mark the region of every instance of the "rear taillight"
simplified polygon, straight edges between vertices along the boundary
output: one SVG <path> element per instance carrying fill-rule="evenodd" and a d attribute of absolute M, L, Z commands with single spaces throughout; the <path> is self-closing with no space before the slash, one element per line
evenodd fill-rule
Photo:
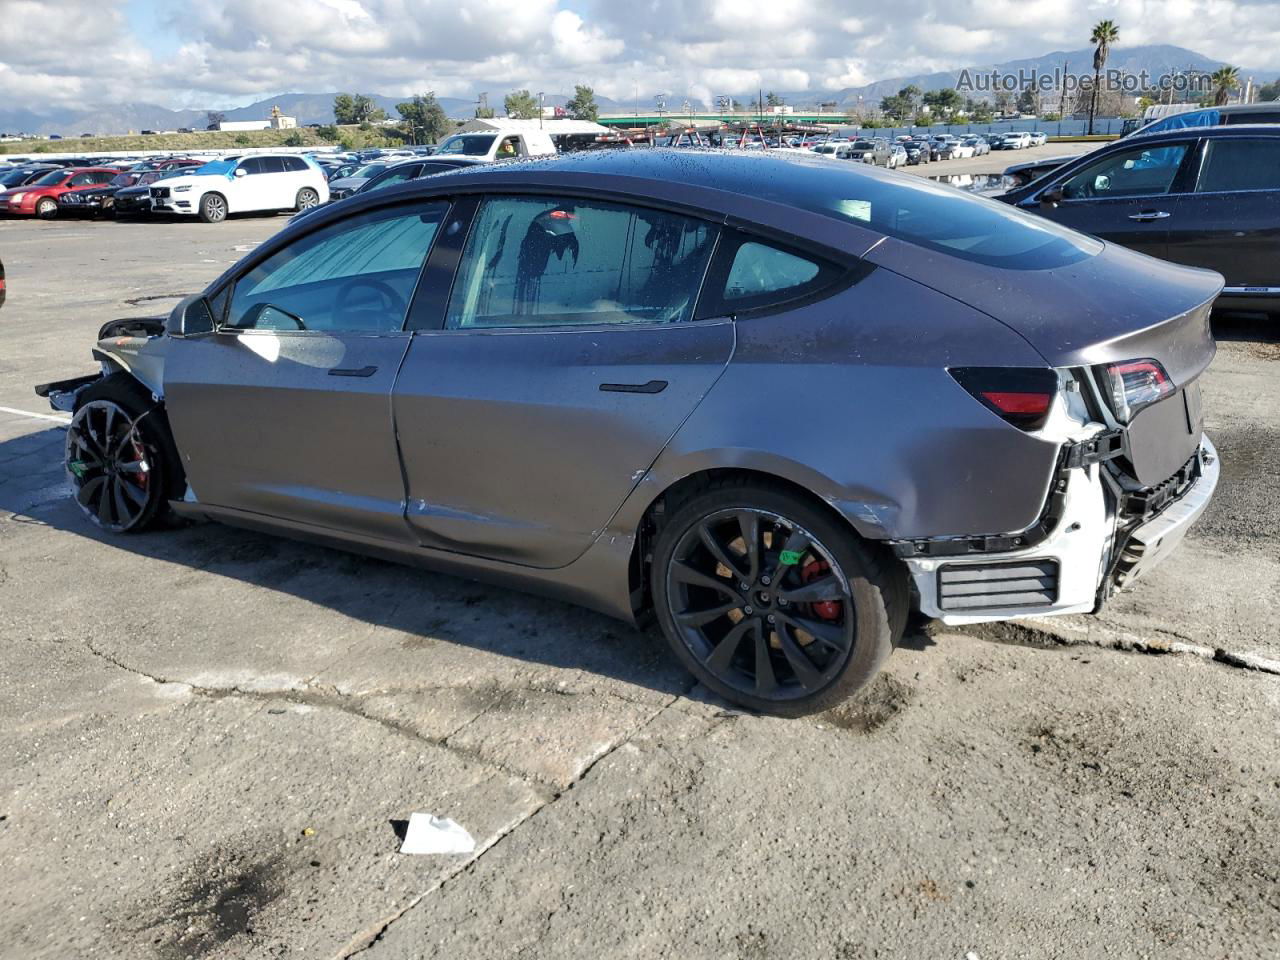
<path fill-rule="evenodd" d="M 1146 358 L 1110 364 L 1099 368 L 1103 386 L 1112 410 L 1119 422 L 1128 423 L 1141 409 L 1158 401 L 1173 392 L 1174 386 L 1163 367 L 1157 360 Z"/>
<path fill-rule="evenodd" d="M 958 367 L 948 371 L 955 380 L 980 402 L 1007 422 L 1023 430 L 1037 430 L 1045 424 L 1058 389 L 1058 375 L 1050 368 L 992 367 Z"/>

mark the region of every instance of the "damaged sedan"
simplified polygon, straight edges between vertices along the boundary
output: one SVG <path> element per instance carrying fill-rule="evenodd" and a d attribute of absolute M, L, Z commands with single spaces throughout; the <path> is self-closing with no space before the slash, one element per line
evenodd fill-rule
<path fill-rule="evenodd" d="M 141 532 L 167 511 L 298 537 L 556 596 L 635 623 L 654 616 L 677 658 L 709 689 L 748 707 L 792 716 L 829 707 L 871 681 L 901 636 L 911 610 L 952 623 L 1092 611 L 1168 554 L 1208 503 L 1219 475 L 1213 446 L 1203 434 L 1199 379 L 1215 354 L 1207 320 L 1222 277 L 1152 259 L 976 196 L 864 166 L 795 155 L 652 150 L 598 152 L 460 170 L 362 195 L 298 220 L 163 318 L 107 323 L 93 352 L 100 372 L 36 389 L 72 414 L 65 454 L 77 501 L 89 520 L 114 533 Z"/>

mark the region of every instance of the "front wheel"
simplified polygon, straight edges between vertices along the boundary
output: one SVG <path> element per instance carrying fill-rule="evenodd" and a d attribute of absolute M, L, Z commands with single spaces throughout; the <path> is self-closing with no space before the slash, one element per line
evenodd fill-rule
<path fill-rule="evenodd" d="M 67 433 L 65 459 L 77 504 L 91 521 L 112 533 L 126 533 L 144 530 L 167 510 L 168 501 L 180 496 L 185 479 L 163 410 L 130 375 L 117 372 L 87 387 L 78 397 L 77 406 Z"/>
<path fill-rule="evenodd" d="M 787 490 L 770 486 L 719 485 L 679 506 L 657 537 L 652 572 L 654 606 L 667 639 L 677 657 L 702 683 L 723 697 L 758 711 L 794 716 L 830 708 L 873 680 L 906 624 L 907 591 L 904 573 L 818 506 Z"/>
<path fill-rule="evenodd" d="M 35 205 L 35 214 L 42 219 L 51 219 L 57 216 L 58 208 L 57 201 L 51 198 L 43 198 Z"/>
<path fill-rule="evenodd" d="M 301 211 L 315 206 L 319 204 L 319 196 L 316 190 L 308 187 L 304 187 L 298 191 L 295 204 L 295 209 Z"/>
<path fill-rule="evenodd" d="M 201 199 L 199 209 L 199 216 L 205 223 L 218 223 L 226 219 L 228 211 L 226 199 L 219 194 L 207 193 Z"/>

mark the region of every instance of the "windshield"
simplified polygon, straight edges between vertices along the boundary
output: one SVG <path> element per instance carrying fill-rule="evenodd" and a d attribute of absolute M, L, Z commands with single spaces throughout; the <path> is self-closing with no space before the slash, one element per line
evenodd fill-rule
<path fill-rule="evenodd" d="M 497 135 L 487 134 L 458 134 L 450 137 L 443 142 L 437 150 L 438 154 L 448 154 L 474 156 L 483 156 L 488 153 Z"/>
<path fill-rule="evenodd" d="M 60 184 L 67 176 L 67 172 L 63 169 L 59 169 L 44 175 L 34 182 L 33 186 L 51 186 Z"/>
<path fill-rule="evenodd" d="M 856 149 L 874 149 L 874 143 L 867 140 L 859 140 L 854 143 L 853 148 Z"/>
<path fill-rule="evenodd" d="M 126 172 L 119 174 L 110 181 L 109 185 L 117 187 L 127 186 L 136 182 L 139 175 L 134 173 Z"/>
<path fill-rule="evenodd" d="M 349 174 L 349 176 L 368 179 L 378 175 L 388 167 L 388 163 L 383 162 L 371 163 L 360 168 L 353 173 Z"/>
<path fill-rule="evenodd" d="M 20 169 L 7 172 L 2 176 L 0 176 L 0 183 L 7 187 L 10 186 L 15 186 L 23 184 L 33 171 L 26 169 Z"/>

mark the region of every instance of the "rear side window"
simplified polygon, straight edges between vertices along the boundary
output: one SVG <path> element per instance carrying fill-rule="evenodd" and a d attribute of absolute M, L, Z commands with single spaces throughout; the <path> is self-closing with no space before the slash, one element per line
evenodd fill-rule
<path fill-rule="evenodd" d="M 457 329 L 687 321 L 692 318 L 694 304 L 718 230 L 704 221 L 666 212 L 611 203 L 564 198 L 498 197 L 485 200 L 472 225 L 448 308 L 447 327 Z"/>
<path fill-rule="evenodd" d="M 1267 190 L 1280 190 L 1280 139 L 1223 139 L 1209 140 L 1196 189 L 1197 193 Z"/>
<path fill-rule="evenodd" d="M 290 172 L 304 172 L 309 169 L 307 164 L 301 157 L 291 157 L 282 158 L 285 169 Z"/>
<path fill-rule="evenodd" d="M 721 316 L 780 307 L 819 293 L 849 272 L 826 260 L 755 237 L 729 230 L 723 236 L 699 306 L 698 317 Z"/>

